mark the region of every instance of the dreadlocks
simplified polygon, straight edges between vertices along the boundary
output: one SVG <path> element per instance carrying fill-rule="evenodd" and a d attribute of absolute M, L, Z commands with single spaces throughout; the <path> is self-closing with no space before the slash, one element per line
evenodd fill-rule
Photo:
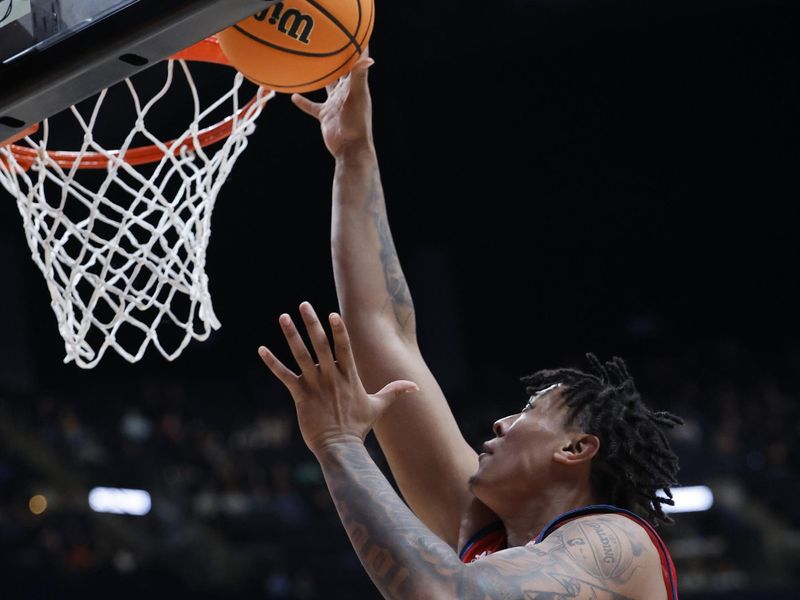
<path fill-rule="evenodd" d="M 684 423 L 681 418 L 668 412 L 653 412 L 643 403 L 623 360 L 617 357 L 603 364 L 590 352 L 586 356 L 594 372 L 588 373 L 570 368 L 543 370 L 522 378 L 528 394 L 533 394 L 545 387 L 559 382 L 565 386 L 564 397 L 568 412 L 568 424 L 577 424 L 587 433 L 597 436 L 601 442 L 599 452 L 592 462 L 591 482 L 594 493 L 610 503 L 643 514 L 654 525 L 674 522 L 663 510 L 662 504 L 674 505 L 670 486 L 677 485 L 678 459 L 672 450 L 664 430 Z M 666 497 L 656 494 L 661 489 Z"/>

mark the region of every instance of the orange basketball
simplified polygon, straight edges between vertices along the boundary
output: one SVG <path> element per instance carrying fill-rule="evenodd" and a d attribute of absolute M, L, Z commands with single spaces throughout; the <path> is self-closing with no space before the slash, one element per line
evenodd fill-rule
<path fill-rule="evenodd" d="M 366 47 L 373 29 L 374 19 L 374 0 L 285 0 L 271 5 L 264 10 L 217 34 L 221 49 L 232 65 L 250 80 L 266 88 L 280 92 L 306 92 L 321 88 L 349 72 Z"/>

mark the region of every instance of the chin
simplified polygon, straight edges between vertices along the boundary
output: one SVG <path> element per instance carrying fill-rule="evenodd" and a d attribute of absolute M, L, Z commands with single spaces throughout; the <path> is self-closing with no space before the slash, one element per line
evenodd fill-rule
<path fill-rule="evenodd" d="M 481 491 L 485 491 L 486 485 L 485 479 L 481 476 L 480 471 L 472 476 L 468 480 L 468 488 L 471 493 L 477 498 L 483 501 L 480 497 L 482 495 Z"/>

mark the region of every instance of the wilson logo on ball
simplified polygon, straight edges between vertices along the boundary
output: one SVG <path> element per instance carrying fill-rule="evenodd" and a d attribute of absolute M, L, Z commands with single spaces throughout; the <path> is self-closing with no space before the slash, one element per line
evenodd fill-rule
<path fill-rule="evenodd" d="M 265 88 L 285 93 L 299 93 L 321 89 L 348 73 L 366 50 L 375 22 L 374 0 L 281 0 L 268 6 L 263 4 L 261 11 L 217 33 L 220 47 L 231 65 L 251 81 Z"/>
<path fill-rule="evenodd" d="M 309 44 L 310 40 L 310 35 L 314 27 L 314 20 L 311 15 L 305 14 L 294 8 L 288 8 L 287 10 L 282 2 L 279 2 L 253 16 L 255 20 L 260 21 L 268 20 L 270 24 L 277 25 L 277 29 L 282 33 L 304 44 Z"/>

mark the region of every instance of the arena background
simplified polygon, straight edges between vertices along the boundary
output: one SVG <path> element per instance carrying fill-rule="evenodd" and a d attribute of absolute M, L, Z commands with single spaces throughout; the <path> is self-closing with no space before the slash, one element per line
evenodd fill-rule
<path fill-rule="evenodd" d="M 371 48 L 376 141 L 396 244 L 416 303 L 420 344 L 468 438 L 476 446 L 491 435 L 491 421 L 516 409 L 524 397 L 518 378 L 543 366 L 585 366 L 584 352 L 626 357 L 647 403 L 683 415 L 688 424 L 671 438 L 682 461 L 681 483 L 710 486 L 715 502 L 709 511 L 675 515 L 677 524 L 663 531 L 676 561 L 682 598 L 794 598 L 800 554 L 798 460 L 800 355 L 797 214 L 800 139 L 796 2 L 767 0 L 636 3 L 607 0 L 392 3 L 379 1 Z M 282 96 L 271 101 L 216 205 L 207 269 L 221 329 L 170 364 L 153 352 L 134 366 L 111 354 L 92 372 L 62 364 L 63 349 L 43 279 L 30 258 L 13 198 L 0 202 L 0 324 L 0 590 L 8 600 L 48 598 L 362 598 L 378 597 L 348 544 L 312 456 L 298 437 L 290 398 L 260 363 L 255 348 L 265 342 L 285 357 L 276 317 L 309 299 L 322 311 L 337 309 L 330 264 L 329 234 L 331 162 L 314 123 Z M 112 515 L 90 511 L 86 495 L 95 485 L 148 490 L 153 508 L 146 516 Z M 28 500 L 39 493 L 48 499 L 48 509 L 35 516 Z"/>

